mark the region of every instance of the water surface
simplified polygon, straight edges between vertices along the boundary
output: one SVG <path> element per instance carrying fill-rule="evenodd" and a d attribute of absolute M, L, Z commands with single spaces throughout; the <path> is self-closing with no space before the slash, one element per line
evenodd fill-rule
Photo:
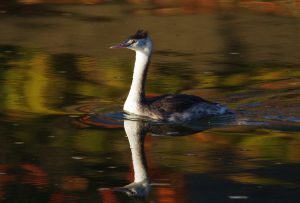
<path fill-rule="evenodd" d="M 210 1 L 215 3 L 161 3 L 157 1 L 139 4 L 120 1 L 103 3 L 99 1 L 73 4 L 23 4 L 30 1 L 3 1 L 0 5 L 0 153 L 0 202 L 103 202 L 107 203 L 126 202 L 236 202 L 298 202 L 300 185 L 299 173 L 300 165 L 300 97 L 299 8 L 296 3 L 291 5 L 277 1 L 263 2 L 253 1 L 223 4 L 218 1 Z M 168 93 L 186 93 L 201 96 L 209 100 L 224 103 L 237 113 L 237 121 L 231 122 L 206 120 L 189 126 L 178 126 L 137 121 L 124 121 L 121 113 L 130 85 L 135 53 L 125 50 L 110 50 L 108 47 L 125 39 L 139 28 L 148 29 L 154 42 L 154 51 L 146 87 L 148 97 Z M 145 180 L 133 193 L 123 187 L 138 179 L 138 172 Z M 133 131 L 124 131 L 127 127 Z"/>

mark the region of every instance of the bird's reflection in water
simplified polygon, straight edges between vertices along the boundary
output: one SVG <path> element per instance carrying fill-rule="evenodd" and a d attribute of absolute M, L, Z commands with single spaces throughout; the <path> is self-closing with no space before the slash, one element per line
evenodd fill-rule
<path fill-rule="evenodd" d="M 170 123 L 156 122 L 142 119 L 142 118 L 124 114 L 120 112 L 116 113 L 97 115 L 86 115 L 73 120 L 74 124 L 80 127 L 87 128 L 85 127 L 112 129 L 122 128 L 122 122 L 129 142 L 132 158 L 134 173 L 134 178 L 133 182 L 122 187 L 119 187 L 112 189 L 116 192 L 120 192 L 132 197 L 144 199 L 148 196 L 151 187 L 151 183 L 148 171 L 144 146 L 145 135 L 160 136 L 173 136 L 171 137 L 190 135 L 212 128 L 223 127 L 234 124 L 238 124 L 235 115 L 227 115 L 202 119 L 191 123 L 178 124 Z M 101 191 L 103 188 L 99 188 Z"/>
<path fill-rule="evenodd" d="M 139 197 L 143 198 L 147 196 L 150 191 L 150 181 L 148 173 L 144 147 L 144 139 L 147 132 L 144 122 L 137 120 L 124 120 L 124 128 L 127 135 L 131 151 L 133 165 L 134 173 L 134 181 L 126 186 L 115 189 L 117 191 L 123 192 L 130 196 Z"/>
<path fill-rule="evenodd" d="M 203 120 L 198 122 L 183 126 L 176 125 L 172 124 L 168 124 L 149 122 L 138 119 L 133 120 L 124 120 L 124 127 L 129 143 L 131 151 L 134 173 L 134 181 L 131 183 L 122 187 L 116 188 L 115 191 L 124 193 L 132 197 L 142 198 L 146 198 L 150 191 L 151 186 L 150 177 L 149 177 L 146 159 L 144 147 L 144 142 L 146 134 L 149 134 L 157 136 L 175 136 L 190 135 L 194 133 L 202 131 L 210 128 L 223 126 L 234 121 L 233 117 L 226 116 L 218 119 L 214 118 Z"/>

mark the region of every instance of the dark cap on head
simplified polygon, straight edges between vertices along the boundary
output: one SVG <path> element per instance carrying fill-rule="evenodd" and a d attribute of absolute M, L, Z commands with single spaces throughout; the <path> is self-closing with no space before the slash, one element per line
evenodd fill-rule
<path fill-rule="evenodd" d="M 144 30 L 138 30 L 135 34 L 130 36 L 129 38 L 132 39 L 144 39 L 148 37 L 148 32 Z"/>

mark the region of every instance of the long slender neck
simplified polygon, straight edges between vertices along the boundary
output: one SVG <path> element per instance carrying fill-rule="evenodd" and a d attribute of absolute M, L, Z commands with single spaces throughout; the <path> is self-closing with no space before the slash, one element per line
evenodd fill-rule
<path fill-rule="evenodd" d="M 145 181 L 149 181 L 145 156 L 144 147 L 144 141 L 145 133 L 139 121 L 125 120 L 124 121 L 124 127 L 129 141 L 132 157 L 133 166 L 134 170 L 134 181 L 135 183 Z"/>
<path fill-rule="evenodd" d="M 142 105 L 145 99 L 145 84 L 149 63 L 150 63 L 151 53 L 145 53 L 140 51 L 136 51 L 136 58 L 134 68 L 133 77 L 131 86 L 130 91 L 127 98 L 124 106 L 124 110 L 128 112 L 136 114 L 140 114 L 141 108 L 140 108 Z"/>

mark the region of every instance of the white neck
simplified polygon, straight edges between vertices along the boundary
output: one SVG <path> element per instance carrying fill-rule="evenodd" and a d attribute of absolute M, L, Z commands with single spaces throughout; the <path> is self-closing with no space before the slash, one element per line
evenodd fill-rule
<path fill-rule="evenodd" d="M 146 168 L 146 163 L 144 151 L 144 138 L 145 134 L 142 127 L 140 121 L 124 120 L 124 125 L 125 131 L 129 141 L 132 157 L 133 166 L 134 170 L 134 182 L 136 183 L 145 181 L 148 182 L 149 178 L 148 179 L 148 174 Z"/>
<path fill-rule="evenodd" d="M 151 49 L 150 52 L 148 52 L 138 51 L 140 50 L 136 51 L 136 58 L 134 68 L 133 77 L 131 87 L 128 96 L 124 105 L 124 111 L 138 115 L 142 115 L 142 110 L 141 108 L 143 103 L 145 99 L 145 92 L 144 94 L 145 83 L 148 67 L 150 61 L 151 53 Z"/>

